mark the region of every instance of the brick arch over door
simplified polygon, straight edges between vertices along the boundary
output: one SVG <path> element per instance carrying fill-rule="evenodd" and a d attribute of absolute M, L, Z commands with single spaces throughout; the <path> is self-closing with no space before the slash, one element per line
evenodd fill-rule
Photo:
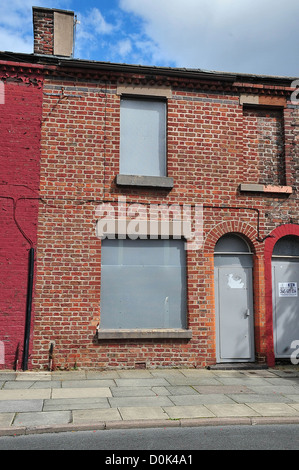
<path fill-rule="evenodd" d="M 274 343 L 273 332 L 273 312 L 272 289 L 272 256 L 274 247 L 278 240 L 286 236 L 290 235 L 299 236 L 299 225 L 295 224 L 288 224 L 277 227 L 271 234 L 269 238 L 266 239 L 265 246 L 265 292 L 266 314 L 266 325 L 267 347 L 267 362 L 270 367 L 275 365 Z"/>
<path fill-rule="evenodd" d="M 252 252 L 254 254 L 261 252 L 260 244 L 256 240 L 257 235 L 256 233 L 256 229 L 252 226 L 248 224 L 237 221 L 227 221 L 229 222 L 224 222 L 217 225 L 213 228 L 210 231 L 206 236 L 204 243 L 204 253 L 212 255 L 214 254 L 215 245 L 222 236 L 229 234 L 234 234 L 238 235 L 248 242 Z"/>

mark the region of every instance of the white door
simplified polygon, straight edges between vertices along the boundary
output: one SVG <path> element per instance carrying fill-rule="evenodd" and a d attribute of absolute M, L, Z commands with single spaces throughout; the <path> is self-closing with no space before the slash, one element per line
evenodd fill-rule
<path fill-rule="evenodd" d="M 276 259 L 272 264 L 273 299 L 273 316 L 274 338 L 274 344 L 275 356 L 278 358 L 289 358 L 293 350 L 292 346 L 292 342 L 296 340 L 299 341 L 299 294 L 298 290 L 299 286 L 299 261 L 295 260 L 282 260 Z"/>
<path fill-rule="evenodd" d="M 274 248 L 272 262 L 272 288 L 273 310 L 274 351 L 277 358 L 290 358 L 295 346 L 292 347 L 292 343 L 299 340 L 299 245 L 299 237 L 291 236 L 286 236 L 279 240 Z"/>
<path fill-rule="evenodd" d="M 252 256 L 246 252 L 232 252 L 233 249 L 240 249 L 240 246 L 232 246 L 232 237 L 225 246 L 222 242 L 220 247 L 216 245 L 216 251 L 214 260 L 215 268 L 215 296 L 217 331 L 216 338 L 217 362 L 254 362 L 254 333 L 253 310 L 252 261 Z M 231 253 L 217 250 L 224 250 L 225 248 L 231 250 Z"/>

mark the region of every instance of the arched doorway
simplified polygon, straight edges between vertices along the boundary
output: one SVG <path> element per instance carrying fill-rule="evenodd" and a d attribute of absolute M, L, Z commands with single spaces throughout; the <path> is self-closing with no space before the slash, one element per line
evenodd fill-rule
<path fill-rule="evenodd" d="M 274 353 L 276 358 L 290 358 L 293 351 L 292 342 L 299 339 L 299 245 L 299 237 L 294 235 L 288 235 L 279 239 L 274 247 L 272 257 L 272 280 L 273 324 Z"/>
<path fill-rule="evenodd" d="M 251 250 L 245 240 L 238 235 L 234 234 L 227 234 L 220 238 L 215 247 L 214 256 L 215 299 L 216 313 L 216 354 L 217 362 L 254 362 L 254 329 L 253 306 L 253 293 L 252 276 L 253 262 Z"/>

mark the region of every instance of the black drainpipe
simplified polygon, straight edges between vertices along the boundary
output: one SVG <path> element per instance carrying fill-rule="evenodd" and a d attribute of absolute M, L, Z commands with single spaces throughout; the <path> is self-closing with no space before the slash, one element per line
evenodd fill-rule
<path fill-rule="evenodd" d="M 30 338 L 32 305 L 33 295 L 34 264 L 35 251 L 33 247 L 33 241 L 29 238 L 21 227 L 16 217 L 17 203 L 21 200 L 40 200 L 40 197 L 20 197 L 16 199 L 10 196 L 0 196 L 0 198 L 4 199 L 11 200 L 13 204 L 13 219 L 19 231 L 22 235 L 27 241 L 31 247 L 29 251 L 29 265 L 28 276 L 27 299 L 26 309 L 25 330 L 24 336 L 23 359 L 22 368 L 24 371 L 28 370 L 29 344 Z M 15 363 L 15 367 L 17 370 L 18 361 L 18 357 L 19 343 L 18 345 L 16 355 Z"/>
<path fill-rule="evenodd" d="M 34 260 L 35 250 L 31 247 L 29 251 L 29 260 L 28 283 L 27 297 L 26 316 L 25 331 L 24 340 L 23 361 L 22 368 L 24 371 L 28 370 L 29 345 L 31 325 L 32 300 L 33 289 L 34 267 Z"/>

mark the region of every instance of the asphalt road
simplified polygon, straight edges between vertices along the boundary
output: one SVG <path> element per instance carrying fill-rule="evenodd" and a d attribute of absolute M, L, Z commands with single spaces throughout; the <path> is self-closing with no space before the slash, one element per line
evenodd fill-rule
<path fill-rule="evenodd" d="M 97 463 L 112 464 L 122 463 L 134 468 L 141 468 L 141 464 L 159 465 L 167 463 L 172 464 L 177 464 L 177 462 L 165 462 L 166 455 L 184 455 L 185 461 L 179 462 L 187 467 L 196 463 L 196 450 L 299 450 L 299 425 L 289 425 L 219 426 L 180 428 L 138 429 L 91 431 L 50 434 L 37 434 L 12 437 L 0 437 L 0 450 L 98 450 Z M 139 461 L 127 460 L 118 462 L 110 460 L 117 457 L 132 456 L 139 457 Z M 162 451 L 162 457 L 158 457 L 158 451 Z"/>

